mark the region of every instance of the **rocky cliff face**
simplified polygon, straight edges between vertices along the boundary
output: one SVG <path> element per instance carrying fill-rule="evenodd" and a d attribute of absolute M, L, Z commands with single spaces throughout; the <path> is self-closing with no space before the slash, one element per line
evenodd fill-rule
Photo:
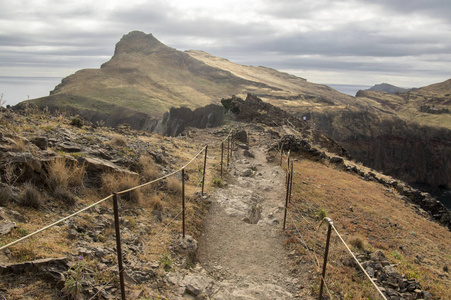
<path fill-rule="evenodd" d="M 445 191 L 451 189 L 451 131 L 444 128 L 437 128 L 422 126 L 404 121 L 398 118 L 382 118 L 374 113 L 350 110 L 339 113 L 331 113 L 315 114 L 314 119 L 316 127 L 338 142 L 350 152 L 351 156 L 368 166 L 414 185 L 430 187 Z"/>
<path fill-rule="evenodd" d="M 177 136 L 184 131 L 187 127 L 206 128 L 216 127 L 222 125 L 224 120 L 224 108 L 221 106 L 212 104 L 193 110 L 185 107 L 177 108 L 171 108 L 169 112 L 165 113 L 162 119 L 158 121 L 158 123 L 147 128 L 142 128 L 148 130 L 153 131 L 166 136 Z"/>

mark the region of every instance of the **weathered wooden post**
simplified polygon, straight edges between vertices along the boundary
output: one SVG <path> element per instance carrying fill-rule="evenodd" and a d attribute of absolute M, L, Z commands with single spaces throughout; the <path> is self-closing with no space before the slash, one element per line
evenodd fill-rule
<path fill-rule="evenodd" d="M 223 176 L 223 162 L 224 146 L 224 142 L 221 142 L 221 164 L 220 162 L 221 166 L 221 180 Z"/>
<path fill-rule="evenodd" d="M 183 240 L 185 237 L 185 168 L 182 168 L 182 228 Z"/>
<path fill-rule="evenodd" d="M 229 163 L 230 151 L 230 134 L 227 139 L 227 167 L 229 167 Z"/>
<path fill-rule="evenodd" d="M 323 266 L 322 271 L 320 288 L 319 295 L 319 300 L 322 300 L 323 286 L 324 288 L 325 281 L 325 277 L 327 264 L 330 241 L 330 239 L 332 228 L 333 221 L 329 218 L 326 218 L 327 221 L 329 225 L 328 228 L 327 236 L 326 245 L 324 256 Z"/>
<path fill-rule="evenodd" d="M 284 231 L 286 227 L 287 211 L 288 207 L 289 191 L 289 187 L 290 175 L 291 174 L 287 173 L 288 176 L 286 184 L 286 198 L 285 205 L 284 216 L 283 225 L 283 229 Z"/>
<path fill-rule="evenodd" d="M 113 209 L 115 225 L 116 240 L 117 250 L 118 265 L 120 281 L 121 297 L 122 300 L 125 300 L 125 289 L 124 272 L 122 258 L 121 240 L 120 233 L 120 225 L 118 207 L 118 195 L 115 193 L 113 193 Z"/>
<path fill-rule="evenodd" d="M 205 176 L 206 168 L 206 164 L 208 148 L 208 144 L 207 146 L 206 144 L 205 149 L 204 163 L 203 170 L 202 186 L 202 190 L 201 194 L 203 197 L 204 193 Z"/>
<path fill-rule="evenodd" d="M 289 203 L 291 203 L 292 193 L 293 181 L 294 175 L 293 166 L 293 162 L 291 162 L 291 168 L 290 183 L 290 188 L 289 199 Z"/>

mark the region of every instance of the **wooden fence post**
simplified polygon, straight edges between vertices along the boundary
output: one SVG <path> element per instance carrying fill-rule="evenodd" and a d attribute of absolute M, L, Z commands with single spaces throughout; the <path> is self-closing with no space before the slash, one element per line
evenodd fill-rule
<path fill-rule="evenodd" d="M 223 162 L 224 146 L 224 142 L 221 142 L 221 180 L 223 176 Z"/>
<path fill-rule="evenodd" d="M 291 162 L 291 169 L 290 182 L 290 186 L 289 201 L 287 202 L 291 203 L 292 193 L 293 181 L 294 175 L 293 166 L 293 162 Z"/>
<path fill-rule="evenodd" d="M 185 170 L 186 169 L 182 168 L 182 228 L 183 240 L 185 237 Z"/>
<path fill-rule="evenodd" d="M 291 174 L 287 173 L 288 179 L 287 177 L 286 188 L 286 198 L 284 214 L 283 226 L 283 230 L 285 230 L 286 226 L 287 212 L 288 207 L 289 191 L 289 187 L 290 175 Z"/>
<path fill-rule="evenodd" d="M 205 150 L 204 162 L 203 171 L 202 186 L 202 190 L 201 194 L 203 197 L 204 193 L 205 176 L 206 168 L 207 155 L 208 149 L 208 145 L 206 145 Z"/>
<path fill-rule="evenodd" d="M 327 219 L 329 225 L 328 228 L 326 244 L 322 271 L 320 289 L 319 296 L 319 300 L 321 300 L 322 299 L 323 287 L 325 283 L 325 277 L 327 264 L 329 248 L 331 232 L 332 230 L 332 222 L 330 218 L 326 218 L 326 221 Z"/>
<path fill-rule="evenodd" d="M 125 289 L 124 272 L 122 260 L 122 252 L 121 245 L 120 228 L 118 206 L 118 197 L 116 193 L 113 193 L 113 207 L 115 226 L 116 238 L 117 252 L 118 264 L 120 281 L 121 297 L 122 300 L 125 300 Z"/>

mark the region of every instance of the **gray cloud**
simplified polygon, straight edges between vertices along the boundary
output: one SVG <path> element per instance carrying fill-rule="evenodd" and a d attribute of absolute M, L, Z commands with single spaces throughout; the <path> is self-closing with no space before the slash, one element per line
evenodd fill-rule
<path fill-rule="evenodd" d="M 115 45 L 123 35 L 133 30 L 139 30 L 150 33 L 167 45 L 179 49 L 200 49 L 242 64 L 263 65 L 278 69 L 293 70 L 308 72 L 338 71 L 342 74 L 360 72 L 357 84 L 365 82 L 365 74 L 371 74 L 374 81 L 374 74 L 394 74 L 417 81 L 421 80 L 421 74 L 445 80 L 451 73 L 451 2 L 447 0 L 420 1 L 416 0 L 278 0 L 250 0 L 240 9 L 233 9 L 232 0 L 219 3 L 217 7 L 200 4 L 201 9 L 187 9 L 175 1 L 156 0 L 141 2 L 131 0 L 125 3 L 117 1 L 72 1 L 30 0 L 26 1 L 0 2 L 0 76 L 41 76 L 45 69 L 47 76 L 66 76 L 78 69 L 90 67 L 98 67 L 113 54 Z M 339 84 L 343 77 L 337 77 L 335 82 Z"/>

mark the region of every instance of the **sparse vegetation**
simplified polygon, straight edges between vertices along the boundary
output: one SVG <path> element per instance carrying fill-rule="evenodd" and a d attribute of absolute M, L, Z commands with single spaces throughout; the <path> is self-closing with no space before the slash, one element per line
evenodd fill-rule
<path fill-rule="evenodd" d="M 324 209 L 318 209 L 316 213 L 316 217 L 320 220 L 322 220 L 327 217 L 327 211 Z"/>
<path fill-rule="evenodd" d="M 213 186 L 220 188 L 222 188 L 224 185 L 221 178 L 215 178 L 213 181 Z"/>
<path fill-rule="evenodd" d="M 85 265 L 82 257 L 80 256 L 77 262 L 74 267 L 68 270 L 65 275 L 66 279 L 63 290 L 69 298 L 75 300 L 80 299 L 83 286 L 85 282 Z"/>
<path fill-rule="evenodd" d="M 140 173 L 146 183 L 147 182 L 153 180 L 154 180 L 160 177 L 160 173 L 153 159 L 148 155 L 142 155 L 139 160 L 140 166 L 141 168 Z"/>
<path fill-rule="evenodd" d="M 116 192 L 120 192 L 131 188 L 139 185 L 139 178 L 131 173 L 109 173 L 102 176 L 102 190 L 105 196 Z M 142 193 L 138 188 L 120 195 L 120 198 L 132 203 L 140 204 L 142 200 Z"/>
<path fill-rule="evenodd" d="M 73 118 L 70 123 L 70 125 L 74 126 L 78 128 L 82 128 L 83 124 L 83 121 L 79 118 Z"/>
<path fill-rule="evenodd" d="M 25 183 L 24 188 L 20 194 L 18 200 L 18 204 L 24 207 L 27 207 L 35 209 L 40 209 L 43 205 L 43 197 L 40 192 L 34 185 L 30 183 Z"/>
<path fill-rule="evenodd" d="M 46 180 L 49 187 L 55 191 L 58 189 L 60 193 L 61 190 L 70 188 L 71 187 L 82 187 L 86 171 L 84 165 L 80 166 L 74 161 L 69 162 L 64 158 L 57 158 L 49 163 L 47 167 L 48 173 Z"/>
<path fill-rule="evenodd" d="M 117 135 L 113 135 L 111 140 L 110 143 L 118 147 L 126 147 L 127 145 L 127 143 L 123 135 L 121 135 L 115 134 Z"/>
<path fill-rule="evenodd" d="M 167 185 L 166 183 L 167 189 L 171 194 L 178 195 L 182 193 L 182 186 L 181 181 L 177 178 L 173 176 L 174 177 L 169 177 L 167 180 Z"/>

